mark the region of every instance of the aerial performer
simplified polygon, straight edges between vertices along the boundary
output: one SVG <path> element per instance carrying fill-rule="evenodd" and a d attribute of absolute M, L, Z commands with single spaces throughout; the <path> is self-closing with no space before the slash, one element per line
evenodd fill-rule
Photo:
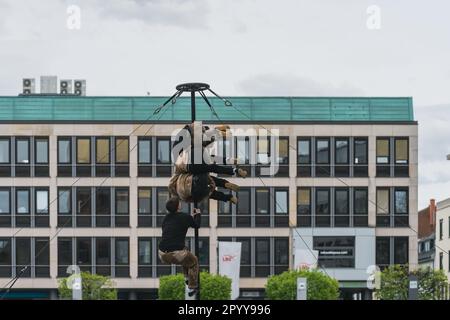
<path fill-rule="evenodd" d="M 199 202 L 208 197 L 218 201 L 237 203 L 237 198 L 230 194 L 226 194 L 217 190 L 217 186 L 237 192 L 239 190 L 239 186 L 225 179 L 209 174 L 212 173 L 233 176 L 237 176 L 245 178 L 248 175 L 246 171 L 236 166 L 236 161 L 232 160 L 235 165 L 220 165 L 216 162 L 224 163 L 224 159 L 220 159 L 211 156 L 210 151 L 211 144 L 216 141 L 215 136 L 219 135 L 226 136 L 228 126 L 218 126 L 212 130 L 206 126 L 202 126 L 200 121 L 184 127 L 191 141 L 184 149 L 180 151 L 175 162 L 175 172 L 169 183 L 169 191 L 171 195 L 176 196 L 181 200 L 187 202 Z M 202 132 L 201 149 L 201 163 L 195 163 L 194 158 L 194 141 L 195 139 L 194 132 Z M 174 144 L 174 148 L 181 142 L 178 138 Z"/>

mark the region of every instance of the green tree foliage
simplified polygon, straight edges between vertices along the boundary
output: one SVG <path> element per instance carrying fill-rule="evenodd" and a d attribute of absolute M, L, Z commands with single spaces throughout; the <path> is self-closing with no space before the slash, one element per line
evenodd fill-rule
<path fill-rule="evenodd" d="M 410 272 L 408 270 L 408 266 L 392 265 L 380 272 L 380 288 L 376 292 L 377 298 L 384 300 L 404 300 L 408 299 L 409 274 L 414 275 L 418 277 L 418 300 L 427 300 L 444 299 L 446 288 L 448 285 L 447 275 L 441 270 L 433 270 L 429 268 L 425 269 L 420 269 Z"/>
<path fill-rule="evenodd" d="M 229 300 L 231 297 L 231 285 L 232 281 L 228 277 L 209 273 L 207 272 L 200 272 L 201 290 L 201 294 L 200 296 L 201 300 Z M 180 274 L 174 275 L 164 276 L 160 277 L 160 282 L 158 294 L 160 300 L 185 300 L 185 290 L 184 275 Z"/>
<path fill-rule="evenodd" d="M 297 278 L 302 277 L 307 278 L 307 300 L 334 300 L 339 298 L 339 291 L 338 282 L 336 279 L 332 278 L 318 270 L 311 270 L 303 269 L 296 271 L 292 270 L 284 272 L 281 274 L 269 277 L 266 287 L 266 295 L 269 299 L 276 300 L 296 300 L 297 284 Z"/>
<path fill-rule="evenodd" d="M 104 276 L 88 273 L 90 272 L 81 272 L 82 284 L 82 296 L 83 300 L 117 300 L 117 291 L 114 287 L 114 282 L 109 278 Z M 67 278 L 62 278 L 58 280 L 59 284 L 58 287 L 59 297 L 63 299 L 72 299 L 72 289 L 67 286 L 67 281 L 70 277 Z"/>

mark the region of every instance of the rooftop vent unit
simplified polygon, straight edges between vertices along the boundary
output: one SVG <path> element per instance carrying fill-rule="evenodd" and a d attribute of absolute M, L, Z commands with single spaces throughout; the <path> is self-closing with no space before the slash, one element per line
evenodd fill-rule
<path fill-rule="evenodd" d="M 35 92 L 35 79 L 33 78 L 24 78 L 23 81 L 23 88 L 22 93 L 23 95 L 27 95 L 34 94 Z"/>
<path fill-rule="evenodd" d="M 61 95 L 65 95 L 72 94 L 72 80 L 60 80 L 60 93 Z"/>
<path fill-rule="evenodd" d="M 75 95 L 84 96 L 86 95 L 86 80 L 74 80 L 74 93 Z"/>
<path fill-rule="evenodd" d="M 57 94 L 57 76 L 41 76 L 40 79 L 40 94 Z"/>

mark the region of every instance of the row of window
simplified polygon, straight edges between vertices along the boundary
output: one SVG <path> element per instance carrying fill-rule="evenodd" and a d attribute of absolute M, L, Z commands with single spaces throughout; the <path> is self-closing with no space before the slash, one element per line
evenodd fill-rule
<path fill-rule="evenodd" d="M 297 188 L 297 227 L 368 227 L 368 187 L 343 188 L 319 187 L 315 188 L 305 187 Z"/>
<path fill-rule="evenodd" d="M 12 187 L 0 187 L 0 227 L 49 227 L 49 191 L 48 187 Z"/>
<path fill-rule="evenodd" d="M 116 238 L 102 237 L 80 237 L 72 238 L 60 237 L 57 244 L 58 248 L 58 277 L 67 277 L 67 270 L 69 266 L 74 265 L 79 266 L 81 271 L 86 271 L 97 274 L 114 277 L 130 277 L 129 266 L 129 239 L 120 237 Z"/>
<path fill-rule="evenodd" d="M 301 177 L 350 177 L 368 177 L 368 137 L 297 137 L 297 175 Z M 78 137 L 58 137 L 58 176 L 129 176 L 129 155 L 130 149 L 128 137 L 115 137 L 101 136 L 97 137 L 82 136 Z M 219 141 L 212 153 L 220 158 L 237 158 L 240 164 L 249 172 L 250 176 L 264 176 L 273 175 L 281 177 L 289 177 L 289 137 L 235 137 L 231 140 Z M 0 176 L 48 176 L 49 150 L 48 137 L 0 137 Z M 138 140 L 137 150 L 138 154 L 138 176 L 152 176 L 169 177 L 172 172 L 172 137 L 152 137 L 140 136 Z M 407 177 L 409 173 L 409 139 L 405 137 L 378 137 L 376 141 L 376 176 L 390 176 Z M 269 166 L 275 156 L 278 163 L 277 172 L 262 171 Z"/>
<path fill-rule="evenodd" d="M 58 166 L 58 176 L 76 176 L 81 177 L 98 176 L 102 177 L 111 176 L 125 177 L 129 176 L 129 141 L 128 137 L 108 137 L 103 136 L 99 137 L 58 137 L 58 154 L 57 158 Z"/>
<path fill-rule="evenodd" d="M 69 266 L 78 265 L 82 271 L 114 277 L 130 277 L 130 263 L 129 238 L 121 237 L 112 238 L 108 237 L 59 237 L 57 243 L 58 277 L 65 277 Z M 289 237 L 219 237 L 217 241 L 225 241 L 242 242 L 240 277 L 265 277 L 286 271 L 289 267 Z M 12 277 L 21 273 L 23 277 L 49 277 L 49 238 L 9 238 L 1 237 L 0 242 L 0 277 Z M 355 268 L 355 237 L 338 237 L 322 236 L 313 238 L 313 248 L 319 252 L 318 261 L 319 266 L 326 268 Z M 138 277 L 145 278 L 153 278 L 183 272 L 179 266 L 162 264 L 158 256 L 158 246 L 161 238 L 155 237 L 138 237 Z M 376 264 L 382 268 L 394 264 L 407 265 L 409 258 L 409 248 L 408 237 L 376 237 Z M 209 271 L 209 238 L 199 238 L 200 255 L 200 269 Z M 187 238 L 186 247 L 193 250 L 194 243 L 192 238 Z"/>
<path fill-rule="evenodd" d="M 297 175 L 303 177 L 328 177 L 332 176 L 339 177 L 368 177 L 368 137 L 299 137 L 297 141 Z M 406 137 L 377 137 L 376 142 L 376 177 L 383 177 L 392 176 L 399 177 L 405 177 L 409 176 L 409 139 Z"/>
<path fill-rule="evenodd" d="M 129 187 L 58 187 L 58 227 L 129 227 Z M 369 203 L 367 187 L 298 187 L 297 192 L 297 227 L 368 227 L 368 207 Z M 252 188 L 244 187 L 237 192 L 238 204 L 234 205 L 229 202 L 218 202 L 218 227 L 289 227 L 289 190 L 285 187 L 260 187 Z M 24 187 L 1 187 L 0 192 L 0 227 L 49 227 L 49 190 L 45 187 L 28 188 Z M 407 227 L 409 223 L 409 191 L 407 187 L 377 187 L 376 192 L 376 226 L 381 227 Z M 138 202 L 138 227 L 160 227 L 166 212 L 165 204 L 169 198 L 169 193 L 166 187 L 139 187 L 137 192 Z M 202 213 L 202 227 L 209 227 L 209 203 L 207 199 L 198 204 Z M 188 214 L 192 211 L 192 204 L 183 203 L 181 211 Z M 442 221 L 440 221 L 440 233 L 442 236 Z"/>
<path fill-rule="evenodd" d="M 376 264 L 382 269 L 390 265 L 395 264 L 405 265 L 408 264 L 409 258 L 409 241 L 408 237 L 376 237 Z"/>
<path fill-rule="evenodd" d="M 49 177 L 49 141 L 48 137 L 6 137 L 2 136 L 0 139 L 0 177 L 9 177 L 13 176 L 20 177 L 28 177 L 32 176 L 41 177 Z"/>
<path fill-rule="evenodd" d="M 0 237 L 0 277 L 13 277 L 17 275 L 20 275 L 25 278 L 29 277 L 36 278 L 47 278 L 50 276 L 49 257 L 49 237 L 40 237 L 32 238 L 18 237 L 10 238 Z"/>
<path fill-rule="evenodd" d="M 237 192 L 238 204 L 233 206 L 230 202 L 218 202 L 218 227 L 289 227 L 289 192 L 288 188 L 278 187 L 259 187 L 257 188 L 242 188 Z"/>
<path fill-rule="evenodd" d="M 272 275 L 281 273 L 289 269 L 289 254 L 290 250 L 289 243 L 289 238 L 285 237 L 276 237 L 272 238 L 260 237 L 219 237 L 217 241 L 224 241 L 241 242 L 241 258 L 240 277 L 266 277 Z"/>
<path fill-rule="evenodd" d="M 297 226 L 302 227 L 368 227 L 368 187 L 341 188 L 319 187 L 315 188 L 305 187 L 299 187 L 297 193 Z M 407 187 L 378 187 L 376 191 L 376 225 L 379 227 L 409 227 L 409 191 Z"/>

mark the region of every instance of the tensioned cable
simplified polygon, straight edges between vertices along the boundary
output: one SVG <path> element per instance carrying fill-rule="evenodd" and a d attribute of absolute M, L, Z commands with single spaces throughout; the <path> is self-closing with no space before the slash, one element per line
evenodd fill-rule
<path fill-rule="evenodd" d="M 314 251 L 310 247 L 303 237 L 298 231 L 297 229 L 291 221 L 289 217 L 289 212 L 288 214 L 288 222 L 290 229 L 294 229 L 297 234 L 313 257 L 316 261 L 317 266 L 321 269 L 329 276 L 330 276 L 325 268 L 319 264 L 318 257 L 318 255 L 316 259 Z M 281 207 L 277 201 L 276 201 L 274 193 L 269 191 L 269 193 L 272 198 L 273 201 L 279 209 Z M 266 189 L 268 187 L 260 176 L 257 176 Z M 224 123 L 219 117 L 215 111 L 213 112 L 221 124 L 225 124 Z M 210 104 L 210 108 L 215 109 L 211 106 Z"/>
<path fill-rule="evenodd" d="M 375 205 L 376 209 L 381 209 L 381 212 L 388 214 L 389 214 L 389 211 L 385 210 L 386 209 L 379 207 L 377 203 L 372 200 L 371 201 L 368 197 L 368 202 L 369 202 Z M 246 117 L 247 119 L 252 120 L 250 116 L 238 109 L 232 104 L 229 106 L 231 106 L 237 111 Z M 351 188 L 351 186 L 347 184 L 344 180 L 339 177 L 332 177 L 335 178 L 346 186 L 350 188 Z M 417 231 L 408 224 L 402 224 L 412 230 L 418 237 L 418 231 Z M 272 135 L 272 133 L 269 129 L 258 123 L 256 124 L 266 130 Z M 323 171 L 331 176 L 331 172 L 328 170 L 319 166 Z M 444 252 L 448 255 L 450 254 L 435 244 L 434 246 Z M 296 151 L 296 149 L 292 145 L 288 143 L 289 147 Z"/>
<path fill-rule="evenodd" d="M 128 137 L 130 136 L 149 121 L 157 114 L 171 101 L 174 106 L 176 99 L 179 95 L 179 91 L 171 97 L 162 105 L 155 109 L 149 117 L 148 117 L 129 133 Z M 14 285 L 24 273 L 31 265 L 31 263 L 22 268 L 18 274 L 7 282 L 2 288 L 3 291 L 7 286 L 8 288 L 0 298 L 1 301 L 10 291 Z M 48 248 L 52 240 L 54 240 L 67 224 L 71 220 L 67 219 L 67 221 L 61 226 L 57 227 L 57 232 L 49 240 L 34 257 L 35 260 Z M 95 187 L 101 187 L 111 176 L 104 178 L 102 182 Z M 113 151 L 122 144 L 126 140 L 122 140 L 119 144 L 115 145 L 111 150 Z M 78 177 L 69 187 L 70 188 L 74 186 L 82 177 Z M 145 137 L 150 130 L 154 127 L 156 123 L 150 126 L 144 134 Z M 48 208 L 50 208 L 50 205 L 60 198 L 58 193 L 58 196 L 49 203 Z M 24 226 L 17 231 L 13 235 L 11 239 L 13 239 L 19 232 L 25 228 Z M 167 107 L 157 120 L 161 119 L 167 111 Z M 139 142 L 139 140 L 129 151 L 129 153 L 135 149 Z M 85 205 L 91 198 L 91 192 L 88 197 L 84 202 Z M 103 159 L 110 154 L 106 154 L 99 160 L 103 160 Z"/>

